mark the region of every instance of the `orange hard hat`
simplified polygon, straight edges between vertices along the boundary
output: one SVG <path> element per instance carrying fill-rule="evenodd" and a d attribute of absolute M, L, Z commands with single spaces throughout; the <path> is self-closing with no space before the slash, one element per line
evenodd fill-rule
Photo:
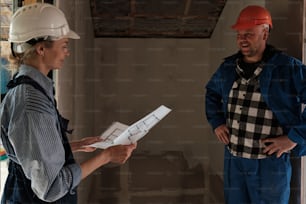
<path fill-rule="evenodd" d="M 236 22 L 236 24 L 232 25 L 232 29 L 237 30 L 242 30 L 250 28 L 256 26 L 256 25 L 267 24 L 268 24 L 271 30 L 272 26 L 272 19 L 270 14 L 268 10 L 263 7 L 256 5 L 252 5 L 248 6 L 241 11 L 238 18 Z"/>

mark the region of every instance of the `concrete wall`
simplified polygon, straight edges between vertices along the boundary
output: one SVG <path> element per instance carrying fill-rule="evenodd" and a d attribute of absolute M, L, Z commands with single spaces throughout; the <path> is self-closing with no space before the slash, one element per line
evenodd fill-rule
<path fill-rule="evenodd" d="M 187 162 L 186 171 L 200 164 L 200 169 L 205 169 L 207 164 L 206 147 L 207 141 L 205 129 L 203 90 L 203 86 L 209 62 L 209 41 L 204 39 L 95 39 L 96 50 L 95 55 L 95 94 L 96 98 L 95 109 L 100 111 L 95 112 L 95 132 L 100 133 L 114 121 L 119 121 L 127 124 L 131 124 L 162 104 L 174 110 L 144 138 L 140 141 L 129 168 L 132 175 L 150 174 L 140 166 L 148 165 L 151 157 L 155 158 L 154 165 L 157 169 L 150 171 L 156 171 L 161 176 L 153 178 L 149 176 L 140 183 L 131 182 L 129 188 L 133 194 L 137 194 L 136 186 L 142 185 L 142 189 L 147 189 L 153 194 L 150 183 L 155 182 L 159 183 L 163 181 L 166 172 L 160 170 L 168 167 L 162 166 L 165 161 L 162 157 L 172 152 L 179 154 L 182 162 Z M 184 191 L 184 187 L 178 183 L 174 184 L 170 182 L 166 189 L 172 185 L 172 190 L 179 192 Z M 134 162 L 139 156 L 146 159 L 138 160 L 140 164 Z M 164 199 L 178 199 L 179 193 L 173 198 L 168 197 Z M 176 175 L 177 180 L 183 177 Z M 140 201 L 136 203 L 144 203 L 139 197 Z M 205 182 L 203 177 L 202 185 Z M 204 172 L 196 172 L 200 174 Z"/>
<path fill-rule="evenodd" d="M 303 18 L 304 0 L 281 0 L 276 3 L 275 4 L 275 0 L 267 1 L 266 6 L 270 11 L 273 18 L 273 25 L 274 27 L 271 33 L 269 42 L 274 45 L 276 45 L 279 49 L 283 50 L 287 53 L 299 59 L 302 59 L 303 51 L 302 47 L 303 47 Z"/>
<path fill-rule="evenodd" d="M 203 130 L 204 126 L 203 107 L 203 88 L 204 80 L 208 67 L 209 41 L 204 39 L 199 40 L 195 39 L 95 39 L 96 48 L 95 57 L 97 60 L 95 66 L 96 86 L 95 93 L 97 98 L 95 105 L 95 109 L 102 111 L 95 112 L 95 132 L 100 133 L 114 120 L 118 120 L 124 123 L 131 124 L 162 104 L 166 105 L 173 110 L 152 132 L 139 143 L 138 151 L 142 151 L 159 152 L 171 150 L 180 150 L 184 152 L 186 156 L 196 160 L 197 155 L 202 154 L 205 143 L 205 139 Z"/>

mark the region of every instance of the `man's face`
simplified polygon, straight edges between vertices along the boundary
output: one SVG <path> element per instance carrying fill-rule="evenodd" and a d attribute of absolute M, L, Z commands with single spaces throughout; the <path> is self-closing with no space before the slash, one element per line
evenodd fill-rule
<path fill-rule="evenodd" d="M 244 30 L 238 30 L 237 33 L 237 45 L 241 52 L 244 56 L 245 58 L 250 60 L 260 58 L 259 60 L 260 60 L 265 48 L 266 41 L 268 36 L 268 30 L 263 27 L 265 26 L 261 25 L 260 25 Z"/>

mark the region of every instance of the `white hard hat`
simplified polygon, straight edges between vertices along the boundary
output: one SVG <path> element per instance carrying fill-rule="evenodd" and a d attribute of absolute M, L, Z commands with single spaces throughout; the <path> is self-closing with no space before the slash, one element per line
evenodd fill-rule
<path fill-rule="evenodd" d="M 22 44 L 32 39 L 37 39 L 42 38 L 46 39 L 57 40 L 63 38 L 80 39 L 79 35 L 70 29 L 64 14 L 61 10 L 54 6 L 50 4 L 46 3 L 37 3 L 28 5 L 22 7 L 17 10 L 12 17 L 10 27 L 9 33 L 9 37 L 8 41 L 12 43 Z"/>

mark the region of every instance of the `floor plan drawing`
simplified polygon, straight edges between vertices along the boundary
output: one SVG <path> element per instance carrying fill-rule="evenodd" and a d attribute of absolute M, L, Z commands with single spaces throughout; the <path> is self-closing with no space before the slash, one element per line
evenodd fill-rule
<path fill-rule="evenodd" d="M 153 127 L 163 119 L 163 118 L 172 110 L 163 105 L 162 104 L 161 106 L 156 109 L 152 112 L 147 115 L 133 124 L 129 126 L 119 122 L 114 122 L 107 130 L 102 133 L 101 137 L 103 141 L 90 145 L 91 146 L 103 149 L 105 149 L 111 146 L 118 145 L 120 144 L 123 145 L 131 144 L 136 142 L 147 134 L 152 127 Z"/>

